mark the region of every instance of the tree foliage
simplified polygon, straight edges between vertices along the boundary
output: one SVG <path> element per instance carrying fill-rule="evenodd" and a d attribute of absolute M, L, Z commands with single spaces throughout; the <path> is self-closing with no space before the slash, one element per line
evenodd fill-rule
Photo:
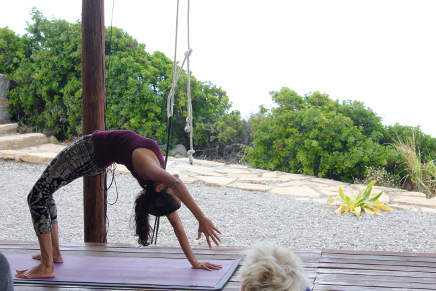
<path fill-rule="evenodd" d="M 82 128 L 81 34 L 81 24 L 57 19 L 48 20 L 35 8 L 32 14 L 32 23 L 28 26 L 26 35 L 22 37 L 16 36 L 12 31 L 5 29 L 0 30 L 0 47 L 2 62 L 2 69 L 15 84 L 8 94 L 10 115 L 14 120 L 38 130 L 53 132 L 60 140 L 69 139 L 80 135 Z M 129 129 L 155 139 L 161 144 L 166 144 L 167 117 L 166 108 L 167 97 L 172 83 L 172 61 L 160 52 L 148 53 L 144 44 L 138 43 L 135 39 L 119 28 L 106 29 L 106 94 L 107 98 L 106 123 L 108 129 Z M 200 81 L 191 76 L 191 91 L 193 111 L 194 145 L 197 148 L 216 146 L 231 142 L 239 135 L 244 135 L 240 128 L 235 128 L 235 124 L 243 124 L 238 111 L 231 111 L 231 104 L 224 90 L 209 82 Z M 176 100 L 174 110 L 172 144 L 181 143 L 189 147 L 188 135 L 184 131 L 187 114 L 187 99 L 186 92 L 187 74 L 183 72 L 176 90 Z"/>
<path fill-rule="evenodd" d="M 80 129 L 81 117 L 76 115 L 81 108 L 81 56 L 80 33 L 81 29 L 79 24 L 70 24 L 62 20 L 48 21 L 38 11 L 34 9 L 32 18 L 33 22 L 27 28 L 28 33 L 24 36 L 28 45 L 29 57 L 22 57 L 16 69 L 8 75 L 16 85 L 9 92 L 9 111 L 12 118 L 40 130 L 51 130 L 57 137 L 62 139 L 76 135 Z"/>
<path fill-rule="evenodd" d="M 270 110 L 264 110 L 251 117 L 253 143 L 246 148 L 246 158 L 253 166 L 268 169 L 305 174 L 347 181 L 364 178 L 367 168 L 387 168 L 392 175 L 399 181 L 404 169 L 400 155 L 393 148 L 393 139 L 389 137 L 395 133 L 399 134 L 405 128 L 393 127 L 384 127 L 381 123 L 381 118 L 360 102 L 348 101 L 342 102 L 331 100 L 328 95 L 317 92 L 304 96 L 300 96 L 288 88 L 282 88 L 279 92 L 271 92 L 273 101 L 279 106 Z M 422 136 L 422 144 L 429 152 L 434 151 L 434 139 Z"/>
<path fill-rule="evenodd" d="M 29 56 L 29 50 L 28 41 L 26 37 L 21 38 L 18 36 L 11 30 L 6 27 L 4 28 L 0 28 L 0 72 L 8 76 L 17 69 L 19 65 L 21 60 Z"/>

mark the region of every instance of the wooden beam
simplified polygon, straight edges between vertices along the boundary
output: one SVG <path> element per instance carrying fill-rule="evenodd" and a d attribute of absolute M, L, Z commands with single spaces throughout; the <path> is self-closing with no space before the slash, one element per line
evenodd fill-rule
<path fill-rule="evenodd" d="M 105 130 L 104 118 L 105 105 L 105 44 L 104 21 L 104 0 L 82 0 L 82 75 L 83 97 L 83 134 L 89 134 L 98 129 Z M 84 242 L 105 242 L 105 210 L 104 187 L 104 175 L 89 177 L 84 177 L 83 181 L 84 199 Z"/>

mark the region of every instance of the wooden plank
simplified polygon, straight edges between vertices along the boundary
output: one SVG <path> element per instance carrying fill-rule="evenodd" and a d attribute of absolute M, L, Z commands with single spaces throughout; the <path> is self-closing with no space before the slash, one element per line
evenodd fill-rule
<path fill-rule="evenodd" d="M 61 245 L 60 247 L 62 252 L 74 251 L 83 252 L 103 253 L 107 252 L 126 253 L 141 253 L 148 254 L 146 253 L 179 254 L 184 254 L 180 247 L 149 247 L 139 248 L 135 246 L 128 248 L 119 248 L 99 246 L 75 246 Z M 218 249 L 198 248 L 194 247 L 193 249 L 196 253 L 200 254 L 209 255 L 236 255 L 240 257 L 243 257 L 243 252 L 234 250 Z M 20 250 L 39 251 L 39 247 L 37 244 L 31 245 L 22 245 L 4 244 L 0 244 L 0 250 Z"/>
<path fill-rule="evenodd" d="M 436 262 L 415 261 L 397 260 L 379 260 L 375 258 L 373 259 L 353 259 L 349 258 L 345 259 L 339 258 L 329 258 L 321 257 L 320 263 L 323 264 L 333 263 L 334 264 L 350 264 L 373 265 L 379 265 L 400 266 L 404 266 L 427 267 L 436 267 Z"/>
<path fill-rule="evenodd" d="M 318 273 L 320 262 L 323 252 L 323 251 L 322 249 L 320 255 L 319 253 L 318 261 L 316 263 L 316 267 L 315 265 L 316 271 L 316 273 L 314 277 L 309 279 L 310 286 L 308 287 L 311 287 L 311 291 L 315 285 L 316 280 L 318 275 Z"/>
<path fill-rule="evenodd" d="M 141 249 L 145 250 L 150 249 L 160 249 L 167 250 L 176 249 L 180 249 L 179 247 L 159 245 L 152 245 L 145 247 L 140 247 L 136 244 L 116 243 L 96 243 L 88 242 L 82 243 L 68 242 L 64 242 L 59 245 L 62 247 L 81 248 L 79 249 L 87 248 L 105 249 L 110 248 Z M 38 244 L 35 238 L 35 241 L 26 241 L 8 240 L 4 240 L 0 241 L 0 246 L 31 246 L 38 247 Z M 195 249 L 201 250 L 205 250 L 230 251 L 243 251 L 247 248 L 241 247 L 216 247 L 210 248 L 207 246 L 194 246 Z M 301 252 L 309 252 L 306 250 L 301 250 Z"/>
<path fill-rule="evenodd" d="M 331 285 L 315 284 L 314 289 L 313 287 L 312 291 L 424 291 L 423 289 L 407 288 L 393 288 L 387 287 L 389 288 L 379 287 L 364 287 L 364 289 L 360 286 L 353 286 Z"/>
<path fill-rule="evenodd" d="M 397 271 L 399 270 L 394 271 L 378 270 L 356 269 L 325 269 L 321 268 L 317 270 L 318 274 L 346 274 L 365 275 L 382 276 L 403 277 L 426 278 L 434 278 L 436 274 L 432 273 L 423 272 L 403 271 Z"/>
<path fill-rule="evenodd" d="M 386 276 L 354 274 L 327 273 L 329 274 L 323 273 L 325 274 L 318 274 L 316 279 L 318 283 L 337 282 L 367 282 L 364 286 L 384 286 L 384 284 L 392 284 L 390 283 L 398 284 L 402 286 L 403 283 L 418 284 L 431 285 L 436 287 L 436 277 L 416 278 L 411 276 L 397 277 Z M 398 285 L 395 286 L 398 287 Z"/>
<path fill-rule="evenodd" d="M 165 251 L 165 249 L 149 249 L 145 251 L 142 249 L 137 248 L 127 249 L 115 249 L 111 248 L 103 249 L 99 248 L 97 249 L 91 248 L 93 249 L 75 248 L 77 247 L 69 248 L 64 248 L 60 247 L 62 252 L 88 252 L 98 254 L 110 253 L 131 254 L 145 254 L 143 255 L 152 254 L 175 254 L 173 255 L 183 254 L 181 248 Z M 242 257 L 244 253 L 240 252 L 231 252 L 208 250 L 210 251 L 200 249 L 192 248 L 196 253 L 204 255 L 212 255 L 210 256 L 219 255 L 224 255 L 237 256 Z M 20 246 L 12 247 L 6 247 L 0 246 L 0 250 L 9 251 L 13 252 L 19 250 L 31 252 L 38 252 L 40 248 L 18 247 Z"/>
<path fill-rule="evenodd" d="M 156 247 L 152 246 L 148 247 L 140 247 L 132 246 L 129 248 L 124 247 L 122 248 L 115 247 L 87 246 L 73 246 L 60 244 L 61 251 L 75 250 L 73 251 L 84 251 L 105 252 L 146 253 L 183 253 L 180 247 Z M 198 248 L 194 247 L 197 253 L 206 254 L 223 254 L 221 253 L 230 254 L 236 254 L 243 255 L 243 251 L 233 250 L 228 250 L 223 248 L 219 249 L 213 248 L 210 249 L 206 248 Z M 37 251 L 39 250 L 39 246 L 36 244 L 28 245 L 0 244 L 0 249 L 6 250 L 7 249 L 25 249 Z"/>
<path fill-rule="evenodd" d="M 318 268 L 331 269 L 362 269 L 371 270 L 400 271 L 406 271 L 430 273 L 436 273 L 436 269 L 435 268 L 427 267 L 405 266 L 396 266 L 382 265 L 378 265 L 374 264 L 374 265 L 351 264 L 329 263 L 320 263 Z"/>
<path fill-rule="evenodd" d="M 436 285 L 433 280 L 433 282 L 413 282 L 404 277 L 404 280 L 398 280 L 389 279 L 389 277 L 384 277 L 377 280 L 373 277 L 365 276 L 353 276 L 330 274 L 326 276 L 318 275 L 315 283 L 319 284 L 328 285 L 356 286 L 367 287 L 399 288 L 411 288 L 429 290 L 436 290 Z"/>
<path fill-rule="evenodd" d="M 116 251 L 117 252 L 150 252 L 157 253 L 155 252 L 172 253 L 182 253 L 181 247 L 165 246 L 157 246 L 139 247 L 135 245 L 125 244 L 108 244 L 86 243 L 61 243 L 60 247 L 62 251 L 67 250 L 92 250 L 96 252 Z M 240 247 L 229 248 L 225 247 L 215 247 L 211 248 L 198 246 L 193 247 L 196 253 L 209 254 L 221 253 L 232 254 L 239 254 L 244 255 L 244 248 Z M 0 249 L 28 249 L 39 250 L 39 245 L 35 242 L 7 241 L 0 241 Z M 318 262 L 321 254 L 321 250 L 291 250 L 304 261 L 313 262 Z"/>
<path fill-rule="evenodd" d="M 315 281 L 313 291 L 355 291 L 359 290 L 378 291 L 384 291 L 391 290 L 395 291 L 414 290 L 436 290 L 436 274 L 435 254 L 386 252 L 370 251 L 323 250 L 321 255 L 320 262 Z"/>
<path fill-rule="evenodd" d="M 323 252 L 323 254 L 355 254 L 376 255 L 384 255 L 389 256 L 387 255 L 396 256 L 408 256 L 413 257 L 420 256 L 427 257 L 425 256 L 432 257 L 436 257 L 436 253 L 421 253 L 401 252 L 380 251 L 364 251 L 358 250 L 360 251 L 346 250 L 339 250 L 325 249 L 321 252 Z"/>
<path fill-rule="evenodd" d="M 401 254 L 395 255 L 397 256 L 391 255 L 386 255 L 364 254 L 339 254 L 323 253 L 323 259 L 340 259 L 363 260 L 367 260 L 388 261 L 411 262 L 431 262 L 436 264 L 436 257 L 426 256 L 406 256 Z"/>

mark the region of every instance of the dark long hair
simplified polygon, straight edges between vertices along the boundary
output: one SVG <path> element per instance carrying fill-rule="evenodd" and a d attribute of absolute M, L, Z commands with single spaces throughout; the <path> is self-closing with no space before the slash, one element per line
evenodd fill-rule
<path fill-rule="evenodd" d="M 169 193 L 164 190 L 157 193 L 153 185 L 144 185 L 142 191 L 138 195 L 135 201 L 135 212 L 136 234 L 138 237 L 138 243 L 145 246 L 149 245 L 151 237 L 150 233 L 152 229 L 149 223 L 149 214 L 157 216 L 161 216 L 168 215 L 179 209 L 181 206 L 180 202 L 174 199 Z"/>
<path fill-rule="evenodd" d="M 144 246 L 150 245 L 151 234 L 150 233 L 152 228 L 149 222 L 149 214 L 145 210 L 147 202 L 147 190 L 145 189 L 140 192 L 136 198 L 135 203 L 135 218 L 136 232 L 136 236 L 138 236 L 138 243 Z"/>

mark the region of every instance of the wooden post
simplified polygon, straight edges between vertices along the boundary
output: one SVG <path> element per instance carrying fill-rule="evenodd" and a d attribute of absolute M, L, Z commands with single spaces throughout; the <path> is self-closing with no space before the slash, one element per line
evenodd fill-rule
<path fill-rule="evenodd" d="M 83 97 L 83 134 L 89 134 L 98 129 L 105 130 L 104 118 L 105 110 L 105 45 L 104 22 L 104 0 L 82 0 L 82 75 Z M 84 177 L 83 181 L 84 199 L 84 241 L 105 243 L 105 219 L 104 174 L 91 177 Z"/>

